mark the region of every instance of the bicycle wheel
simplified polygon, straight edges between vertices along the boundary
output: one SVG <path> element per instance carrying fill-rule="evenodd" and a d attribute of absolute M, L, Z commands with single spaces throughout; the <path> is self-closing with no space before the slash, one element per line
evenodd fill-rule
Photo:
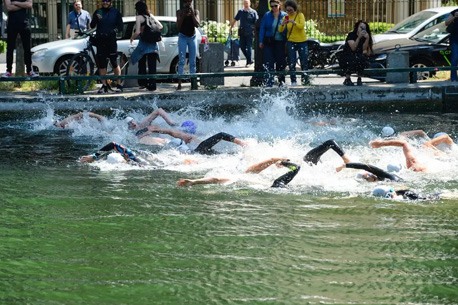
<path fill-rule="evenodd" d="M 75 54 L 69 62 L 66 75 L 69 76 L 85 76 L 94 75 L 94 63 L 88 54 L 84 53 Z M 76 89 L 81 88 L 81 90 L 86 91 L 91 85 L 93 81 L 91 80 L 71 80 L 67 80 L 67 84 L 70 88 L 74 88 Z"/>
<path fill-rule="evenodd" d="M 117 52 L 117 63 L 121 70 L 121 75 L 126 75 L 128 74 L 129 62 L 128 58 L 121 52 Z M 107 59 L 107 75 L 114 75 L 114 73 L 113 68 L 109 59 Z M 116 77 L 112 77 L 114 78 L 107 81 L 111 85 L 112 81 L 114 81 L 116 85 Z M 121 84 L 124 85 L 125 80 L 122 80 Z"/>

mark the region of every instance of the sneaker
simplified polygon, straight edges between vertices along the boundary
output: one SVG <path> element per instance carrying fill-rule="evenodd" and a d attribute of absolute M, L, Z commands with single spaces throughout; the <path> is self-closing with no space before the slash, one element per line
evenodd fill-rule
<path fill-rule="evenodd" d="M 352 79 L 345 79 L 344 83 L 343 84 L 347 86 L 354 86 L 354 83 L 350 80 Z"/>
<path fill-rule="evenodd" d="M 358 77 L 357 80 L 357 86 L 362 86 L 362 82 L 361 77 Z"/>
<path fill-rule="evenodd" d="M 106 85 L 102 85 L 102 87 L 96 92 L 99 94 L 103 93 L 107 93 L 108 91 L 108 86 Z"/>
<path fill-rule="evenodd" d="M 39 76 L 39 74 L 33 71 L 31 71 L 27 73 L 27 76 L 34 78 Z"/>
<path fill-rule="evenodd" d="M 244 66 L 247 68 L 251 67 L 253 64 L 252 62 L 248 63 Z"/>
<path fill-rule="evenodd" d="M 297 87 L 297 82 L 291 82 L 291 87 Z"/>
<path fill-rule="evenodd" d="M 1 77 L 4 78 L 8 78 L 12 76 L 12 73 L 8 72 L 6 72 L 2 74 Z"/>
<path fill-rule="evenodd" d="M 116 92 L 123 92 L 123 86 L 121 84 L 117 84 L 116 87 Z"/>

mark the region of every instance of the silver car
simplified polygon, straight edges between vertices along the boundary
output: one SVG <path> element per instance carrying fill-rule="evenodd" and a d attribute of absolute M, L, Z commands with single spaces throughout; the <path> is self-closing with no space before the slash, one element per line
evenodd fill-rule
<path fill-rule="evenodd" d="M 80 36 L 80 37 L 65 39 L 42 44 L 32 48 L 32 63 L 34 71 L 44 75 L 48 74 L 65 75 L 67 70 L 67 66 L 73 55 L 82 51 L 87 46 L 88 36 Z M 171 17 L 155 16 L 163 25 L 162 36 L 163 48 L 160 48 L 160 63 L 157 64 L 157 73 L 176 73 L 178 64 L 178 29 L 176 23 L 176 17 Z M 133 45 L 130 44 L 130 38 L 134 32 L 136 25 L 134 15 L 129 17 L 123 17 L 124 27 L 122 35 L 117 41 L 118 47 L 118 52 L 122 52 L 128 58 L 137 45 L 139 40 L 134 41 Z M 198 27 L 196 33 L 197 42 L 204 44 L 208 43 L 208 39 Z M 132 69 L 127 74 L 137 74 Z M 199 49 L 197 55 L 199 59 Z"/>

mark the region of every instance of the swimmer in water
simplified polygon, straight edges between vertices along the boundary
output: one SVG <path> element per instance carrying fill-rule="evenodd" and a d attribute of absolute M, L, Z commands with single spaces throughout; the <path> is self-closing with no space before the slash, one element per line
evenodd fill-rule
<path fill-rule="evenodd" d="M 61 121 L 55 121 L 53 124 L 54 126 L 62 128 L 66 128 L 70 122 L 74 121 L 78 121 L 84 118 L 85 114 L 87 114 L 90 118 L 94 118 L 98 120 L 101 124 L 105 121 L 104 117 L 95 113 L 91 112 L 83 113 L 85 112 L 81 112 L 73 115 L 71 115 Z"/>
<path fill-rule="evenodd" d="M 281 176 L 274 181 L 271 187 L 284 187 L 291 182 L 300 170 L 300 166 L 290 162 L 289 159 L 281 158 L 271 158 L 258 163 L 253 165 L 248 168 L 244 173 L 253 173 L 258 174 L 275 163 L 278 168 L 285 167 L 289 169 L 287 173 Z M 209 177 L 211 178 L 204 178 L 192 180 L 190 179 L 181 179 L 177 182 L 177 186 L 186 187 L 198 184 L 219 184 L 227 182 L 231 179 L 223 178 Z"/>
<path fill-rule="evenodd" d="M 381 131 L 381 136 L 384 138 L 394 138 L 398 137 L 411 138 L 427 138 L 427 134 L 421 129 L 401 132 L 397 134 L 393 128 L 389 126 L 385 126 Z"/>
<path fill-rule="evenodd" d="M 132 130 L 140 130 L 146 128 L 151 125 L 152 121 L 156 119 L 156 118 L 160 116 L 161 117 L 165 120 L 168 125 L 173 127 L 179 125 L 170 119 L 168 114 L 161 108 L 157 108 L 159 109 L 155 110 L 139 123 L 139 122 L 135 121 L 133 117 L 128 117 L 125 119 L 128 125 L 128 128 Z"/>
<path fill-rule="evenodd" d="M 400 188 L 392 188 L 388 186 L 379 185 L 373 190 L 372 195 L 376 197 L 379 197 L 387 199 L 402 200 L 440 200 L 440 194 L 429 195 L 425 196 L 410 190 L 404 187 Z"/>
<path fill-rule="evenodd" d="M 157 128 L 153 126 L 149 126 L 146 131 L 138 135 L 141 144 L 157 145 L 164 146 L 171 143 L 174 146 L 180 151 L 186 153 L 196 153 L 206 155 L 210 155 L 219 154 L 213 148 L 216 144 L 223 140 L 228 142 L 232 142 L 240 146 L 246 146 L 245 142 L 227 133 L 221 132 L 210 137 L 203 141 L 190 134 L 175 130 Z M 147 137 L 148 135 L 153 133 L 168 134 L 179 141 L 176 141 L 154 137 Z M 193 150 L 187 145 L 192 142 L 199 145 Z"/>
<path fill-rule="evenodd" d="M 336 171 L 339 172 L 344 168 L 361 169 L 367 171 L 363 174 L 359 175 L 359 177 L 369 182 L 379 181 L 381 180 L 402 181 L 402 178 L 394 174 L 389 173 L 375 166 L 367 164 L 361 163 L 357 163 L 351 162 L 350 158 L 344 151 L 335 141 L 331 139 L 314 148 L 307 153 L 304 157 L 304 161 L 312 165 L 316 165 L 320 159 L 322 155 L 330 149 L 334 150 L 342 159 L 344 162 L 344 164 L 336 168 Z"/>
<path fill-rule="evenodd" d="M 122 155 L 122 156 L 126 162 L 133 165 L 137 165 L 141 166 L 146 165 L 146 163 L 134 155 L 132 151 L 124 146 L 115 142 L 111 142 L 103 147 L 98 151 L 92 154 L 80 157 L 80 163 L 91 163 L 95 161 L 102 160 L 106 159 L 113 149 L 114 150 Z"/>
<path fill-rule="evenodd" d="M 406 166 L 407 168 L 417 172 L 423 172 L 427 171 L 427 167 L 420 163 L 415 156 L 411 147 L 406 141 L 402 140 L 375 140 L 370 142 L 370 146 L 373 148 L 377 148 L 389 146 L 398 147 L 402 147 L 406 162 Z M 453 140 L 446 134 L 443 134 L 423 144 L 425 146 L 432 149 L 436 152 L 440 152 L 436 147 L 441 144 L 446 144 L 450 146 L 454 144 Z"/>

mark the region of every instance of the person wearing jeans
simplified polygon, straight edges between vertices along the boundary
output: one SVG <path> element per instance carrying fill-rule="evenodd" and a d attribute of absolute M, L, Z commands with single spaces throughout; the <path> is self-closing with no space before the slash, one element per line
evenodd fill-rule
<path fill-rule="evenodd" d="M 251 57 L 253 40 L 254 36 L 253 33 L 256 22 L 259 18 L 257 12 L 250 7 L 251 3 L 250 0 L 244 0 L 243 3 L 244 8 L 239 10 L 231 23 L 230 30 L 232 32 L 232 28 L 237 21 L 240 21 L 240 26 L 238 31 L 240 39 L 240 48 L 246 59 L 246 68 L 253 64 L 252 58 Z"/>
<path fill-rule="evenodd" d="M 451 66 L 456 68 L 458 63 L 458 23 L 456 20 L 458 17 L 458 9 L 453 11 L 452 10 L 451 14 L 447 20 L 445 22 L 446 27 L 447 25 L 447 30 L 449 30 L 449 26 L 451 26 L 451 33 L 449 38 L 450 42 L 451 50 Z M 458 81 L 457 72 L 457 70 L 451 70 L 451 81 L 454 82 Z"/>
<path fill-rule="evenodd" d="M 285 6 L 287 14 L 283 19 L 279 29 L 280 32 L 286 32 L 287 42 L 287 50 L 289 61 L 289 71 L 296 71 L 296 66 L 297 58 L 296 53 L 299 53 L 300 62 L 302 71 L 306 71 L 308 68 L 308 45 L 306 41 L 307 39 L 305 31 L 305 18 L 303 14 L 296 11 L 298 7 L 295 1 L 286 1 Z M 297 86 L 296 75 L 291 75 L 291 86 Z M 308 79 L 304 74 L 301 79 L 303 85 L 308 85 Z"/>
<path fill-rule="evenodd" d="M 286 16 L 286 13 L 280 10 L 281 4 L 279 0 L 271 0 L 270 5 L 272 10 L 264 14 L 264 15 L 261 21 L 259 37 L 259 46 L 263 51 L 263 57 L 265 69 L 270 72 L 274 72 L 274 64 L 277 71 L 284 71 L 286 66 L 285 53 L 285 44 L 286 38 L 284 33 L 277 31 L 282 19 Z M 274 82 L 274 78 L 272 74 L 267 77 L 266 83 L 267 87 L 272 87 Z M 285 81 L 285 76 L 279 76 L 278 79 L 281 86 Z"/>
<path fill-rule="evenodd" d="M 197 53 L 196 32 L 195 28 L 200 26 L 200 22 L 199 11 L 194 9 L 192 6 L 192 0 L 183 0 L 184 5 L 183 9 L 178 10 L 176 14 L 177 16 L 177 26 L 179 30 L 178 46 L 179 56 L 178 70 L 177 73 L 181 75 L 183 74 L 183 71 L 186 60 L 186 51 L 188 48 L 189 55 L 190 73 L 196 73 L 196 57 Z M 178 85 L 177 90 L 181 90 L 182 79 L 178 79 Z"/>
<path fill-rule="evenodd" d="M 21 37 L 24 52 L 24 57 L 27 75 L 31 77 L 36 77 L 39 75 L 32 70 L 31 49 L 31 31 L 28 16 L 28 10 L 32 8 L 32 0 L 16 0 L 18 1 L 4 0 L 5 7 L 8 12 L 7 43 L 7 71 L 1 76 L 4 78 L 12 77 L 12 70 L 14 51 L 16 48 L 16 40 L 18 33 Z"/>

